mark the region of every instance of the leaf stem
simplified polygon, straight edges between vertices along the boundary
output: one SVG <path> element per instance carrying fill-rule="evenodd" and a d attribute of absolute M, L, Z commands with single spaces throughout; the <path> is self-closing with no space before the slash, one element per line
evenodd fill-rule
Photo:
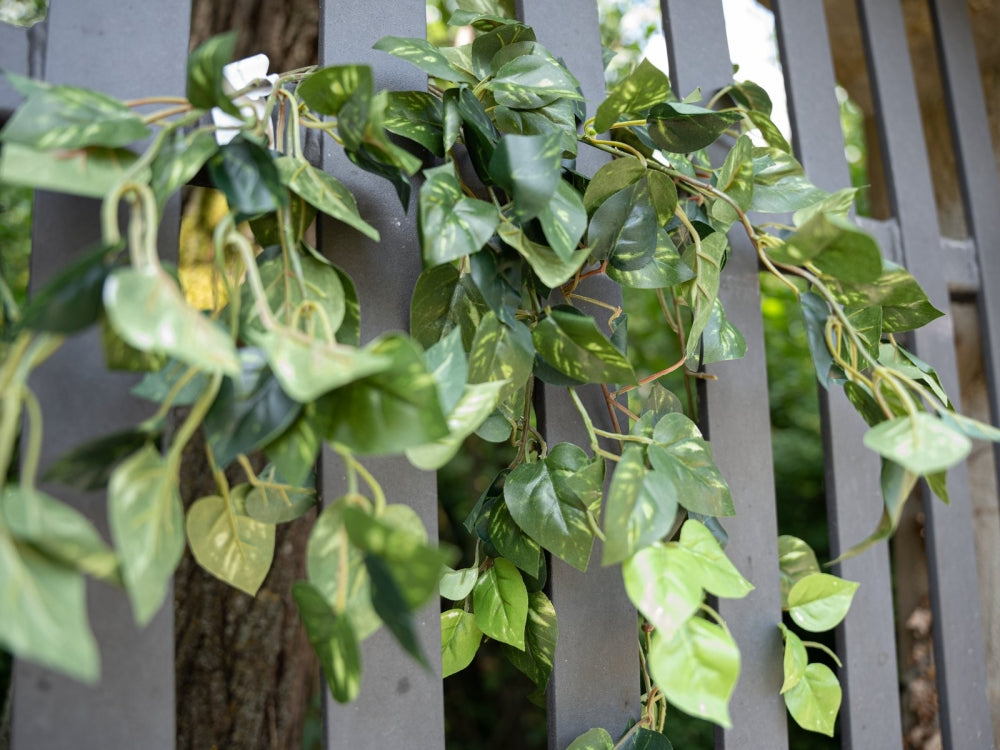
<path fill-rule="evenodd" d="M 175 435 L 172 442 L 165 461 L 175 470 L 179 468 L 182 452 L 185 446 L 202 423 L 205 416 L 213 403 L 221 385 L 223 374 L 215 373 L 209 384 L 192 406 L 187 416 Z"/>

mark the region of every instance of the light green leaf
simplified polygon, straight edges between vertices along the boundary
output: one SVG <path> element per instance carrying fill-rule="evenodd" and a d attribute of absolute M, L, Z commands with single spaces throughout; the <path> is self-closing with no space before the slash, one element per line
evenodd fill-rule
<path fill-rule="evenodd" d="M 141 351 L 162 353 L 207 371 L 238 375 L 241 369 L 234 342 L 219 326 L 189 305 L 173 280 L 159 266 L 147 266 L 139 269 L 130 267 L 117 269 L 110 274 L 104 285 L 103 296 L 105 311 L 115 331 L 128 343 Z"/>
<path fill-rule="evenodd" d="M 345 615 L 336 613 L 315 586 L 303 581 L 293 583 L 292 591 L 310 642 L 319 659 L 321 669 L 333 696 L 340 703 L 350 702 L 358 695 L 361 681 L 361 656 L 357 638 L 352 627 L 351 620 Z"/>
<path fill-rule="evenodd" d="M 822 271 L 850 284 L 863 284 L 878 281 L 883 271 L 881 253 L 875 240 L 844 217 L 831 213 L 817 213 L 786 240 L 785 244 L 769 251 L 771 258 L 780 262 L 798 265 L 809 261 Z"/>
<path fill-rule="evenodd" d="M 275 161 L 282 183 L 308 203 L 320 211 L 356 229 L 366 236 L 376 241 L 380 239 L 379 232 L 360 216 L 354 196 L 341 182 L 328 173 L 313 166 L 303 159 L 283 155 Z"/>
<path fill-rule="evenodd" d="M 440 593 L 442 597 L 451 601 L 460 601 L 471 593 L 479 574 L 478 567 L 465 568 L 458 570 L 454 570 L 446 566 L 440 581 Z"/>
<path fill-rule="evenodd" d="M 971 450 L 971 442 L 966 435 L 926 412 L 919 412 L 912 415 L 888 420 L 871 428 L 864 436 L 865 446 L 916 474 L 921 475 L 942 471 L 964 460 Z"/>
<path fill-rule="evenodd" d="M 787 706 L 793 718 L 802 728 L 832 737 L 834 733 L 837 715 L 842 701 L 842 690 L 836 676 L 829 667 L 821 663 L 811 663 L 806 667 L 802 678 L 783 695 Z"/>
<path fill-rule="evenodd" d="M 560 180 L 549 204 L 538 216 L 546 239 L 557 255 L 564 260 L 570 260 L 577 250 L 587 226 L 587 216 L 580 196 L 576 189 L 564 180 Z"/>
<path fill-rule="evenodd" d="M 755 587 L 743 577 L 725 554 L 723 550 L 708 528 L 697 520 L 690 519 L 682 526 L 679 541 L 680 547 L 694 559 L 699 572 L 697 579 L 699 584 L 708 592 L 720 597 L 743 598 Z"/>
<path fill-rule="evenodd" d="M 692 560 L 675 545 L 657 543 L 639 551 L 623 563 L 622 570 L 626 591 L 633 604 L 656 629 L 661 636 L 668 638 L 699 610 L 703 597 L 702 589 L 697 580 L 697 570 L 692 564 Z"/>
<path fill-rule="evenodd" d="M 275 524 L 288 522 L 297 519 L 316 506 L 317 496 L 314 489 L 291 484 L 281 481 L 273 465 L 265 469 L 258 478 L 257 485 L 247 486 L 244 504 L 247 516 L 264 524 Z"/>
<path fill-rule="evenodd" d="M 0 501 L 0 519 L 16 542 L 28 544 L 54 562 L 120 586 L 121 578 L 118 559 L 88 519 L 74 508 L 36 489 L 8 484 Z"/>
<path fill-rule="evenodd" d="M 779 627 L 783 635 L 785 645 L 783 659 L 783 682 L 780 693 L 784 694 L 797 685 L 804 675 L 807 667 L 808 659 L 806 649 L 800 638 L 783 624 L 779 623 Z"/>
<path fill-rule="evenodd" d="M 136 154 L 126 149 L 116 148 L 93 147 L 68 151 L 44 151 L 13 143 L 6 143 L 0 151 L 0 182 L 10 185 L 17 185 L 94 198 L 103 198 L 121 179 L 137 158 Z M 149 173 L 140 173 L 139 180 Z"/>
<path fill-rule="evenodd" d="M 727 705 L 739 675 L 740 658 L 739 649 L 729 633 L 717 624 L 696 617 L 688 619 L 679 629 L 669 635 L 654 632 L 649 655 L 649 668 L 656 683 L 660 686 L 669 702 L 690 715 L 710 720 L 725 728 L 732 726 Z"/>
<path fill-rule="evenodd" d="M 193 555 L 201 567 L 219 579 L 255 597 L 270 568 L 274 552 L 275 530 L 273 525 L 258 521 L 247 515 L 241 506 L 250 487 L 243 484 L 226 498 L 216 495 L 201 497 L 189 508 L 186 523 L 187 536 Z"/>
<path fill-rule="evenodd" d="M 6 615 L 0 618 L 0 644 L 19 658 L 29 659 L 88 683 L 95 683 L 99 676 L 99 658 L 97 645 L 88 623 L 84 580 L 81 574 L 42 555 L 27 545 L 16 544 L 4 529 L 0 529 L 0 608 Z"/>
<path fill-rule="evenodd" d="M 176 468 L 167 463 L 152 445 L 147 445 L 117 467 L 111 477 L 108 489 L 108 519 L 114 544 L 121 558 L 122 575 L 137 623 L 145 626 L 161 606 L 168 590 L 171 577 L 183 553 L 185 543 L 183 510 L 177 484 Z"/>
<path fill-rule="evenodd" d="M 528 238 L 522 228 L 510 222 L 500 222 L 497 232 L 503 241 L 523 256 L 542 283 L 551 288 L 558 287 L 570 279 L 589 257 L 589 248 L 580 248 L 568 259 L 561 258 L 552 248 L 535 242 Z"/>
<path fill-rule="evenodd" d="M 524 649 L 528 606 L 528 594 L 520 573 L 513 563 L 503 558 L 496 558 L 490 568 L 479 577 L 473 591 L 473 602 L 476 622 L 483 633 L 499 641 Z"/>
<path fill-rule="evenodd" d="M 585 191 L 583 201 L 588 215 L 592 215 L 606 200 L 638 181 L 646 175 L 646 170 L 636 157 L 628 156 L 615 159 L 601 166 L 590 180 Z"/>
<path fill-rule="evenodd" d="M 117 148 L 144 138 L 151 132 L 141 117 L 116 99 L 98 92 L 71 86 L 56 85 L 34 90 L 21 105 L 0 132 L 0 139 L 5 145 L 16 144 L 44 151 L 80 149 L 93 146 Z"/>
<path fill-rule="evenodd" d="M 235 117 L 240 117 L 240 112 L 225 91 L 224 66 L 232 60 L 237 39 L 237 31 L 232 31 L 210 38 L 193 51 L 188 60 L 186 95 L 192 106 L 202 109 L 210 109 L 217 106 Z"/>
<path fill-rule="evenodd" d="M 728 516 L 736 514 L 729 487 L 714 461 L 709 444 L 703 440 L 696 426 L 684 414 L 672 413 L 663 416 L 658 422 L 654 430 L 655 444 L 649 446 L 647 453 L 650 462 L 655 470 L 668 476 L 674 486 L 678 503 L 689 510 L 707 516 Z"/>
<path fill-rule="evenodd" d="M 441 635 L 442 677 L 447 677 L 462 670 L 472 662 L 482 640 L 483 634 L 476 622 L 475 614 L 458 609 L 451 609 L 441 613 Z"/>
<path fill-rule="evenodd" d="M 674 486 L 667 476 L 646 469 L 644 449 L 634 444 L 628 444 L 614 470 L 606 504 L 604 522 L 605 539 L 603 548 L 602 566 L 621 562 L 639 550 L 663 538 L 671 530 L 677 510 L 677 500 Z"/>
<path fill-rule="evenodd" d="M 320 114 L 329 115 L 338 115 L 341 107 L 358 91 L 362 100 L 370 100 L 373 90 L 373 80 L 370 66 L 353 64 L 328 66 L 316 70 L 304 78 L 297 86 L 296 93 L 309 107 Z"/>
<path fill-rule="evenodd" d="M 427 444 L 406 449 L 406 456 L 415 467 L 425 470 L 436 470 L 442 467 L 456 455 L 465 439 L 478 429 L 479 427 L 496 408 L 501 390 L 505 384 L 500 382 L 465 384 L 458 402 L 447 416 L 448 435 Z"/>
<path fill-rule="evenodd" d="M 780 572 L 780 582 L 782 597 L 782 606 L 786 608 L 788 604 L 788 594 L 794 584 L 807 575 L 821 572 L 820 566 L 813 550 L 807 543 L 796 537 L 788 535 L 780 535 L 778 539 L 778 557 Z"/>
<path fill-rule="evenodd" d="M 753 147 L 748 135 L 744 134 L 739 137 L 727 156 L 717 175 L 716 187 L 727 194 L 745 212 L 750 206 L 755 188 L 754 183 Z"/>
<path fill-rule="evenodd" d="M 829 574 L 813 573 L 802 578 L 792 586 L 788 596 L 788 611 L 794 621 L 801 627 L 812 632 L 820 632 L 832 629 L 843 620 L 847 613 L 859 583 L 845 580 Z"/>
<path fill-rule="evenodd" d="M 614 746 L 614 742 L 610 734 L 604 728 L 595 728 L 589 730 L 575 739 L 568 747 L 567 750 L 613 750 Z"/>

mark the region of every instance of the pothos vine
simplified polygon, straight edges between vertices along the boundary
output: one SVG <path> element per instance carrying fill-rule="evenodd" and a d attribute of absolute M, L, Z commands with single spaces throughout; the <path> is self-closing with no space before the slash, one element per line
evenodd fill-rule
<path fill-rule="evenodd" d="M 933 369 L 902 347 L 895 336 L 940 316 L 909 272 L 882 259 L 876 243 L 849 220 L 853 191 L 828 194 L 810 183 L 772 122 L 766 92 L 746 81 L 718 91 L 706 107 L 676 99 L 664 74 L 643 61 L 587 116 L 577 80 L 525 24 L 461 10 L 451 19 L 478 32 L 470 45 L 441 49 L 419 39 L 385 37 L 375 47 L 415 64 L 431 78 L 428 91 L 376 92 L 368 66 L 338 65 L 269 76 L 263 56 L 230 64 L 235 36 L 212 38 L 191 55 L 186 95 L 121 102 L 92 91 L 8 76 L 26 100 L 0 133 L 0 181 L 103 198 L 103 237 L 18 310 L 4 281 L 4 359 L 0 374 L 0 602 L 0 643 L 15 653 L 85 680 L 97 679 L 99 659 L 84 607 L 84 574 L 123 586 L 142 625 L 159 609 L 186 544 L 205 570 L 253 596 L 271 567 L 275 528 L 317 505 L 310 472 L 323 443 L 343 457 L 348 483 L 320 512 L 306 550 L 308 579 L 294 585 L 294 597 L 335 699 L 349 702 L 361 685 L 359 643 L 384 624 L 413 657 L 427 663 L 415 636 L 412 615 L 438 593 L 452 604 L 441 615 L 443 673 L 468 666 L 485 637 L 501 641 L 509 659 L 545 691 L 557 640 L 556 614 L 545 592 L 546 553 L 585 571 L 598 538 L 602 565 L 621 565 L 626 592 L 642 616 L 643 710 L 630 728 L 593 729 L 571 747 L 617 747 L 638 733 L 649 739 L 664 731 L 667 704 L 728 727 L 728 701 L 739 673 L 739 649 L 706 597 L 743 597 L 753 588 L 725 556 L 723 520 L 738 510 L 695 421 L 691 381 L 707 363 L 742 357 L 746 344 L 718 301 L 731 230 L 746 234 L 762 266 L 791 289 L 802 307 L 818 377 L 824 386 L 840 385 L 870 427 L 864 443 L 881 455 L 885 510 L 880 526 L 849 555 L 893 533 L 905 498 L 921 476 L 946 500 L 944 471 L 965 457 L 972 438 L 997 440 L 1000 431 L 955 413 Z M 377 240 L 344 184 L 304 159 L 302 133 L 310 128 L 334 139 L 356 166 L 389 179 L 405 208 L 416 184 L 423 270 L 413 289 L 411 334 L 387 333 L 361 343 L 359 300 L 350 277 L 306 241 L 317 211 Z M 47 468 L 46 481 L 107 490 L 111 547 L 80 513 L 37 487 L 44 407 L 33 394 L 29 375 L 70 336 L 98 323 L 111 353 L 148 373 L 134 392 L 160 406 L 136 427 L 81 446 Z M 363 457 L 404 453 L 418 469 L 437 470 L 473 435 L 516 446 L 516 456 L 480 498 L 464 524 L 475 539 L 475 563 L 455 571 L 451 552 L 430 544 L 414 511 L 387 498 Z M 204 169 L 231 209 L 214 231 L 214 309 L 191 307 L 158 249 L 156 235 L 166 201 Z M 857 585 L 826 573 L 801 539 L 780 538 L 783 605 L 801 631 L 827 631 L 843 618 Z M 625 349 L 627 318 L 616 304 L 585 296 L 578 285 L 593 277 L 655 292 L 683 356 L 639 379 Z M 832 670 L 808 660 L 806 647 L 821 648 L 782 624 L 786 702 L 796 722 L 832 734 L 841 692 Z M 568 390 L 588 437 L 587 445 L 547 444 L 533 419 L 535 379 Z M 178 490 L 181 450 L 201 428 L 218 491 L 183 511 Z M 574 389 L 600 383 L 614 430 L 599 429 Z M 578 172 L 573 161 L 581 147 L 606 152 L 608 159 L 593 175 Z M 22 413 L 27 427 L 20 473 L 10 479 Z M 675 370 L 685 375 L 685 401 L 661 384 Z M 189 406 L 178 429 L 165 430 L 170 411 Z M 240 466 L 246 480 L 231 487 L 224 469 Z M 117 217 L 123 201 L 130 217 L 124 238 Z M 257 451 L 270 463 L 258 473 L 248 456 Z M 153 136 L 139 154 L 125 148 Z"/>

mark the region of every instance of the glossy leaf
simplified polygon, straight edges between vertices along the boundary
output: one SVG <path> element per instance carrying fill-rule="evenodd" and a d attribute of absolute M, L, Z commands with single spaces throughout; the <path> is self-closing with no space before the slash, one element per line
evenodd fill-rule
<path fill-rule="evenodd" d="M 835 276 L 843 282 L 864 284 L 878 280 L 883 272 L 881 253 L 874 239 L 841 216 L 829 213 L 818 213 L 786 240 L 786 244 L 769 251 L 769 255 L 776 261 L 798 265 L 809 261 L 825 273 Z"/>
<path fill-rule="evenodd" d="M 45 557 L 26 545 L 17 544 L 4 530 L 0 530 L 0 605 L 7 616 L 0 618 L 0 643 L 7 650 L 21 658 L 33 660 L 53 669 L 60 670 L 77 679 L 90 683 L 96 682 L 99 675 L 99 658 L 97 645 L 88 623 L 84 579 L 79 573 Z"/>
<path fill-rule="evenodd" d="M 837 716 L 842 699 L 842 689 L 833 671 L 823 663 L 812 663 L 807 666 L 801 679 L 783 695 L 789 711 L 797 724 L 807 730 L 821 733 L 833 737 Z"/>
<path fill-rule="evenodd" d="M 589 254 L 589 248 L 580 248 L 568 259 L 561 258 L 551 247 L 534 242 L 527 237 L 522 228 L 502 221 L 497 232 L 505 243 L 517 250 L 527 261 L 541 282 L 551 288 L 557 287 L 566 282 L 583 265 Z"/>
<path fill-rule="evenodd" d="M 493 113 L 498 130 L 503 133 L 522 135 L 545 135 L 553 132 L 558 134 L 560 146 L 564 152 L 574 157 L 577 153 L 578 148 L 574 100 L 560 98 L 542 107 L 531 109 L 519 109 L 497 104 Z"/>
<path fill-rule="evenodd" d="M 698 520 L 690 519 L 682 526 L 678 545 L 695 560 L 698 571 L 697 581 L 706 591 L 716 596 L 730 598 L 741 598 L 747 595 L 754 587 L 737 569 L 725 554 L 722 548 L 709 529 Z"/>
<path fill-rule="evenodd" d="M 340 703 L 350 702 L 358 695 L 361 681 L 361 656 L 357 637 L 347 616 L 336 613 L 318 590 L 310 583 L 299 581 L 293 584 L 292 593 L 311 644 L 319 659 L 321 669 L 333 696 Z"/>
<path fill-rule="evenodd" d="M 703 591 L 696 579 L 696 571 L 687 556 L 674 545 L 657 543 L 642 549 L 623 562 L 622 571 L 626 591 L 632 603 L 647 620 L 655 626 L 660 636 L 668 638 L 699 610 L 703 597 Z"/>
<path fill-rule="evenodd" d="M 783 670 L 783 682 L 780 693 L 784 694 L 797 685 L 804 676 L 808 662 L 806 649 L 800 638 L 783 624 L 779 623 L 779 627 L 783 635 L 784 641 Z"/>
<path fill-rule="evenodd" d="M 713 308 L 712 313 L 703 330 L 702 337 L 701 364 L 708 364 L 742 358 L 746 354 L 747 348 L 746 342 L 741 332 L 730 323 L 720 301 L 716 298 Z"/>
<path fill-rule="evenodd" d="M 473 71 L 480 79 L 486 78 L 492 72 L 491 63 L 495 55 L 505 48 L 520 42 L 536 40 L 533 29 L 515 21 L 509 21 L 505 24 L 497 27 L 490 31 L 478 35 L 472 44 L 471 50 Z"/>
<path fill-rule="evenodd" d="M 22 486 L 7 485 L 0 503 L 0 519 L 16 542 L 29 545 L 52 561 L 96 578 L 120 585 L 121 581 L 117 557 L 88 519 L 74 508 L 38 490 Z"/>
<path fill-rule="evenodd" d="M 184 515 L 177 484 L 176 470 L 151 446 L 146 446 L 119 465 L 112 474 L 108 489 L 108 519 L 115 547 L 121 557 L 122 575 L 136 621 L 140 625 L 145 625 L 159 609 L 168 591 L 171 578 L 185 548 Z"/>
<path fill-rule="evenodd" d="M 583 99 L 578 90 L 579 82 L 562 66 L 549 56 L 537 54 L 526 54 L 515 57 L 505 64 L 487 81 L 486 86 L 492 92 L 497 103 L 504 106 L 521 109 L 531 109 L 544 106 L 558 98 Z"/>
<path fill-rule="evenodd" d="M 6 143 L 0 151 L 0 181 L 6 184 L 22 186 L 93 198 L 103 198 L 123 177 L 137 159 L 136 154 L 126 149 L 97 147 L 64 151 L 44 151 L 13 143 Z"/>
<path fill-rule="evenodd" d="M 627 156 L 610 161 L 600 167 L 588 183 L 583 200 L 588 215 L 592 215 L 606 200 L 624 190 L 638 181 L 646 175 L 646 170 L 636 157 Z"/>
<path fill-rule="evenodd" d="M 537 353 L 551 366 L 560 372 L 582 382 L 631 384 L 636 382 L 636 377 L 628 361 L 598 329 L 594 319 L 570 307 L 558 307 L 536 325 L 532 337 Z"/>
<path fill-rule="evenodd" d="M 825 388 L 829 388 L 834 360 L 826 342 L 825 332 L 827 320 L 830 314 L 828 305 L 822 297 L 812 292 L 805 292 L 799 296 L 800 307 L 804 320 L 808 343 L 818 380 Z"/>
<path fill-rule="evenodd" d="M 478 82 L 473 76 L 454 68 L 436 46 L 423 39 L 386 36 L 376 42 L 373 48 L 391 54 L 412 64 L 422 70 L 430 76 L 454 83 L 465 83 L 474 84 Z"/>
<path fill-rule="evenodd" d="M 190 55 L 188 63 L 186 96 L 193 106 L 202 109 L 209 109 L 219 107 L 234 117 L 240 117 L 239 110 L 225 93 L 224 66 L 232 60 L 237 39 L 237 31 L 231 31 L 211 38 L 202 44 Z"/>
<path fill-rule="evenodd" d="M 726 235 L 720 232 L 715 232 L 700 241 L 700 245 L 696 244 L 692 250 L 693 266 L 696 276 L 691 283 L 689 294 L 689 303 L 693 311 L 692 323 L 688 332 L 686 355 L 690 358 L 696 356 L 699 346 L 699 338 L 711 319 L 718 296 L 722 264 L 728 245 Z"/>
<path fill-rule="evenodd" d="M 558 636 L 558 628 L 555 609 L 546 595 L 541 590 L 529 594 L 528 605 L 528 614 L 525 633 L 525 645 L 523 651 L 505 645 L 503 651 L 508 660 L 531 680 L 539 689 L 544 690 L 548 683 L 553 667 Z"/>
<path fill-rule="evenodd" d="M 260 522 L 247 515 L 242 507 L 249 485 L 243 485 L 227 497 L 213 495 L 200 498 L 188 509 L 186 524 L 187 538 L 195 559 L 202 568 L 221 580 L 254 597 L 270 569 L 274 552 L 275 530 L 273 525 Z"/>
<path fill-rule="evenodd" d="M 716 187 L 724 192 L 745 211 L 750 207 L 755 187 L 754 180 L 753 147 L 749 137 L 745 134 L 739 137 L 736 143 L 728 153 L 724 162 L 717 175 Z"/>
<path fill-rule="evenodd" d="M 446 567 L 440 581 L 440 593 L 442 597 L 451 601 L 460 601 L 468 596 L 472 591 L 478 576 L 478 566 L 456 570 Z"/>
<path fill-rule="evenodd" d="M 240 134 L 219 149 L 208 161 L 208 169 L 214 184 L 226 197 L 229 207 L 243 217 L 252 217 L 278 210 L 288 205 L 288 195 L 283 185 L 273 158 L 266 148 Z"/>
<path fill-rule="evenodd" d="M 859 583 L 845 580 L 829 574 L 814 573 L 801 578 L 791 589 L 788 596 L 789 613 L 794 621 L 801 627 L 812 632 L 821 632 L 831 629 L 841 622 L 846 615 Z"/>
<path fill-rule="evenodd" d="M 885 332 L 897 332 L 917 329 L 944 314 L 932 305 L 923 289 L 912 275 L 903 267 L 883 258 L 881 275 L 877 279 L 864 283 L 849 283 L 838 277 L 825 277 L 825 281 L 839 301 L 848 306 L 863 305 L 876 305 L 882 308 L 882 325 Z"/>
<path fill-rule="evenodd" d="M 469 383 L 502 382 L 499 399 L 503 400 L 524 387 L 526 379 L 531 375 L 534 347 L 527 329 L 520 321 L 511 327 L 501 322 L 494 313 L 488 312 L 477 327 L 469 356 Z"/>
<path fill-rule="evenodd" d="M 643 289 L 657 289 L 675 286 L 694 278 L 694 272 L 681 258 L 668 233 L 659 228 L 656 232 L 656 246 L 653 254 L 644 265 L 633 270 L 622 270 L 617 265 L 618 259 L 613 254 L 606 271 L 608 277 L 622 286 Z M 713 322 L 711 318 L 705 328 L 711 327 Z"/>
<path fill-rule="evenodd" d="M 603 545 L 602 566 L 621 562 L 639 550 L 663 538 L 671 529 L 677 509 L 677 501 L 674 491 L 674 487 L 666 476 L 647 469 L 645 465 L 645 451 L 633 443 L 625 448 L 620 461 L 616 464 L 608 494 L 604 517 L 604 530 L 606 538 Z"/>
<path fill-rule="evenodd" d="M 587 227 L 587 217 L 582 201 L 576 189 L 564 180 L 560 180 L 549 204 L 538 216 L 546 239 L 550 246 L 561 259 L 570 260 L 577 249 Z"/>
<path fill-rule="evenodd" d="M 670 636 L 654 633 L 648 659 L 649 667 L 653 678 L 673 705 L 691 715 L 712 721 L 725 728 L 731 727 L 728 702 L 736 683 L 740 668 L 740 653 L 729 632 L 716 624 L 694 616 Z"/>
<path fill-rule="evenodd" d="M 476 623 L 484 634 L 498 641 L 512 645 L 523 651 L 525 644 L 525 629 L 527 621 L 528 595 L 521 574 L 511 562 L 503 558 L 498 558 L 493 561 L 493 565 L 479 577 L 473 591 L 473 600 Z"/>
<path fill-rule="evenodd" d="M 376 241 L 380 240 L 379 232 L 360 216 L 354 196 L 341 182 L 328 173 L 314 167 L 304 159 L 284 155 L 275 161 L 281 181 L 292 191 L 318 210 L 356 229 L 363 234 Z"/>
<path fill-rule="evenodd" d="M 897 417 L 870 428 L 863 438 L 865 446 L 916 474 L 921 475 L 942 471 L 964 460 L 971 450 L 971 442 L 966 435 L 926 412 L 919 412 L 909 416 Z"/>
<path fill-rule="evenodd" d="M 394 453 L 438 440 L 448 435 L 448 424 L 441 410 L 433 377 L 427 370 L 421 355 L 412 342 L 401 336 L 390 334 L 374 341 L 362 353 L 378 360 L 381 370 L 343 386 L 331 394 L 327 405 L 329 417 L 326 433 L 328 439 L 345 444 L 357 453 L 380 454 Z"/>
<path fill-rule="evenodd" d="M 5 145 L 16 144 L 43 151 L 80 149 L 95 146 L 117 148 L 145 138 L 150 132 L 142 117 L 116 99 L 98 92 L 72 86 L 56 85 L 33 91 L 15 112 L 0 132 L 0 139 Z"/>
<path fill-rule="evenodd" d="M 451 609 L 441 613 L 441 644 L 442 678 L 447 677 L 464 669 L 472 662 L 482 640 L 483 634 L 476 622 L 475 614 L 458 609 Z"/>
<path fill-rule="evenodd" d="M 337 115 L 344 104 L 356 91 L 361 91 L 363 96 L 371 97 L 373 87 L 371 67 L 364 65 L 336 65 L 319 68 L 304 78 L 297 86 L 296 93 L 309 107 L 320 114 Z"/>
<path fill-rule="evenodd" d="M 736 514 L 728 485 L 714 462 L 709 444 L 702 439 L 695 425 L 683 414 L 672 413 L 661 418 L 654 431 L 655 444 L 648 447 L 648 458 L 654 469 L 667 475 L 674 486 L 678 502 L 688 510 L 708 516 L 727 516 Z"/>
<path fill-rule="evenodd" d="M 425 266 L 439 265 L 478 252 L 493 234 L 501 218 L 493 204 L 463 195 L 452 166 L 447 164 L 437 168 L 425 170 L 426 181 L 420 190 L 419 211 L 419 228 L 422 252 Z"/>
<path fill-rule="evenodd" d="M 426 92 L 418 91 L 404 91 L 402 92 L 390 92 L 382 126 L 390 132 L 419 144 L 432 153 L 438 156 L 445 156 L 442 101 Z"/>
<path fill-rule="evenodd" d="M 742 118 L 739 113 L 728 111 L 717 112 L 695 105 L 678 102 L 664 102 L 654 106 L 649 112 L 647 123 L 649 135 L 658 147 L 668 152 L 685 154 L 704 148 L 712 144 L 724 132 Z"/>
<path fill-rule="evenodd" d="M 665 101 L 672 96 L 670 81 L 667 75 L 648 60 L 644 58 L 634 70 L 616 86 L 612 90 L 596 111 L 594 127 L 598 133 L 604 132 L 625 113 L 642 114 L 655 105 Z"/>
<path fill-rule="evenodd" d="M 489 512 L 488 540 L 500 555 L 507 559 L 530 576 L 536 578 L 542 573 L 544 565 L 543 552 L 539 544 L 518 527 L 505 503 L 497 502 Z"/>
<path fill-rule="evenodd" d="M 624 189 L 607 198 L 593 214 L 588 229 L 588 241 L 593 257 L 599 260 L 608 260 L 617 269 L 623 271 L 634 271 L 643 267 L 652 259 L 658 243 L 658 218 L 650 197 L 648 179 L 639 179 Z"/>
<path fill-rule="evenodd" d="M 787 607 L 788 593 L 793 585 L 807 575 L 821 572 L 815 553 L 807 543 L 796 537 L 788 535 L 780 535 L 778 539 L 778 557 L 780 573 L 780 582 L 782 597 L 782 606 Z"/>
<path fill-rule="evenodd" d="M 149 266 L 142 268 L 120 268 L 111 273 L 104 284 L 103 297 L 105 311 L 116 332 L 127 342 L 141 351 L 159 352 L 210 372 L 220 372 L 235 375 L 241 371 L 234 344 L 227 334 L 212 321 L 187 304 L 175 282 L 160 267 Z"/>
<path fill-rule="evenodd" d="M 560 183 L 562 150 L 558 134 L 544 135 L 506 135 L 501 139 L 490 160 L 489 171 L 497 183 L 512 196 L 517 217 L 523 221 L 536 217 L 547 208 Z"/>
<path fill-rule="evenodd" d="M 465 439 L 478 429 L 490 414 L 495 410 L 504 384 L 499 382 L 464 385 L 458 401 L 446 417 L 449 434 L 428 444 L 405 449 L 407 457 L 415 467 L 425 470 L 436 470 L 441 468 L 457 454 Z"/>

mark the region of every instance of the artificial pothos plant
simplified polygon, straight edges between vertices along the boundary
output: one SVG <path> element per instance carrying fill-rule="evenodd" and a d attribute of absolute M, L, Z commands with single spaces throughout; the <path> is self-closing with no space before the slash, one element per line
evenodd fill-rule
<path fill-rule="evenodd" d="M 600 565 L 620 565 L 626 591 L 641 615 L 642 712 L 631 727 L 596 728 L 573 743 L 574 748 L 618 747 L 634 738 L 662 748 L 666 704 L 725 726 L 740 661 L 738 646 L 706 597 L 743 597 L 753 588 L 726 557 L 724 519 L 739 511 L 695 421 L 694 404 L 661 385 L 670 371 L 694 378 L 703 364 L 742 357 L 746 346 L 718 299 L 732 231 L 747 235 L 763 267 L 794 290 L 804 317 L 817 374 L 824 387 L 840 386 L 871 427 L 864 442 L 883 457 L 884 520 L 852 553 L 892 533 L 907 495 L 921 476 L 946 501 L 944 472 L 970 452 L 970 438 L 997 440 L 1000 431 L 954 413 L 933 369 L 902 347 L 895 336 L 940 316 L 909 272 L 883 259 L 875 242 L 849 220 L 853 191 L 829 194 L 811 185 L 771 118 L 767 94 L 752 83 L 733 83 L 704 106 L 676 98 L 664 73 L 643 61 L 588 116 L 577 80 L 525 24 L 461 10 L 450 19 L 477 32 L 470 45 L 439 48 L 422 39 L 384 38 L 375 47 L 417 65 L 431 80 L 427 91 L 376 91 L 367 65 L 338 65 L 269 76 L 263 55 L 229 65 L 236 36 L 213 37 L 190 57 L 186 95 L 122 102 L 94 91 L 8 76 L 25 100 L 0 133 L 0 181 L 103 199 L 103 236 L 18 309 L 4 284 L 4 356 L 0 376 L 0 645 L 87 682 L 98 678 L 99 660 L 84 604 L 84 575 L 123 586 L 140 625 L 160 608 L 186 544 L 208 572 L 253 596 L 271 567 L 276 525 L 301 516 L 317 505 L 311 470 L 324 443 L 343 458 L 348 484 L 320 510 L 307 547 L 308 580 L 294 584 L 294 597 L 335 699 L 354 699 L 362 677 L 358 643 L 385 624 L 408 652 L 426 663 L 415 636 L 413 614 L 439 593 L 452 604 L 441 615 L 443 673 L 468 666 L 484 638 L 501 641 L 510 660 L 545 691 L 558 639 L 556 613 L 544 591 L 547 554 L 585 571 L 596 537 L 602 541 Z M 306 231 L 318 212 L 377 240 L 347 187 L 303 157 L 305 129 L 333 138 L 357 167 L 389 179 L 405 209 L 415 188 L 423 271 L 412 290 L 411 331 L 359 341 L 360 301 L 349 276 L 308 243 Z M 110 362 L 148 371 L 133 393 L 159 405 L 152 416 L 132 428 L 80 446 L 47 468 L 46 481 L 107 491 L 111 547 L 79 512 L 37 487 L 43 405 L 32 392 L 30 374 L 71 335 L 101 325 Z M 516 446 L 516 457 L 492 482 L 464 523 L 475 539 L 476 563 L 454 571 L 450 551 L 432 545 L 413 510 L 386 497 L 364 457 L 403 453 L 417 468 L 434 471 L 454 457 L 471 434 Z M 170 197 L 203 170 L 226 197 L 230 211 L 214 230 L 216 306 L 202 311 L 189 304 L 156 240 L 163 209 Z M 682 356 L 661 371 L 639 378 L 626 350 L 627 322 L 619 307 L 581 295 L 578 284 L 591 277 L 655 292 Z M 800 629 L 827 630 L 842 620 L 857 585 L 824 572 L 801 539 L 780 538 L 783 603 Z M 807 659 L 806 642 L 785 625 L 784 694 L 793 718 L 807 728 L 832 734 L 841 692 L 833 671 Z M 569 389 L 589 441 L 547 445 L 533 418 L 535 380 Z M 185 515 L 178 488 L 182 449 L 202 429 L 218 492 L 195 501 Z M 615 429 L 599 430 L 574 389 L 600 383 Z M 574 159 L 583 148 L 604 152 L 607 161 L 591 175 L 577 171 Z M 12 467 L 21 420 L 26 424 L 19 472 Z M 241 466 L 243 481 L 231 486 L 225 470 Z M 182 405 L 184 417 L 167 431 L 168 414 Z M 264 454 L 267 468 L 256 472 L 251 454 Z"/>

